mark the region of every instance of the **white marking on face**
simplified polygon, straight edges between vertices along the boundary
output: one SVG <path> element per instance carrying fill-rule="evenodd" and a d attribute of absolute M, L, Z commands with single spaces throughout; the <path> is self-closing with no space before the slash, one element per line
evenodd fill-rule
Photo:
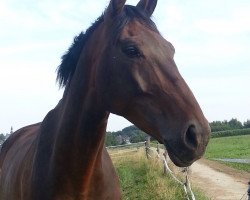
<path fill-rule="evenodd" d="M 141 90 L 144 92 L 147 90 L 147 84 L 144 79 L 142 75 L 142 73 L 141 75 L 137 69 L 134 73 L 134 77 L 136 80 Z"/>

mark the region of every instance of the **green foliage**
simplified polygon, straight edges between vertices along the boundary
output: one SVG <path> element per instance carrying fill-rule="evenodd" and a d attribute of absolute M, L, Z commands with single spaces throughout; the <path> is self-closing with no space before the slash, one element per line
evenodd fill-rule
<path fill-rule="evenodd" d="M 5 139 L 5 135 L 4 134 L 0 134 L 0 141 L 4 141 Z"/>
<path fill-rule="evenodd" d="M 121 135 L 125 135 L 129 136 L 134 132 L 138 130 L 139 130 L 136 126 L 132 125 L 133 126 L 129 126 L 123 129 L 122 128 Z"/>
<path fill-rule="evenodd" d="M 245 129 L 230 130 L 222 131 L 212 132 L 211 136 L 212 138 L 223 137 L 231 136 L 244 135 L 250 135 L 250 128 L 247 128 Z"/>
<path fill-rule="evenodd" d="M 142 131 L 138 129 L 139 130 L 134 130 L 132 135 L 131 133 L 130 139 L 131 143 L 136 143 L 140 142 L 145 141 L 146 135 L 147 137 L 146 133 L 145 133 Z"/>
<path fill-rule="evenodd" d="M 107 132 L 106 136 L 105 141 L 106 146 L 114 146 L 118 145 L 116 138 L 114 134 L 110 132 Z"/>
<path fill-rule="evenodd" d="M 210 140 L 206 150 L 205 157 L 209 159 L 213 159 L 220 158 L 218 159 L 225 158 L 242 158 L 242 159 L 246 158 L 250 158 L 250 135 L 243 135 L 241 136 L 222 137 L 220 138 L 213 138 Z M 238 169 L 243 170 L 250 172 L 250 165 L 248 164 L 235 164 L 226 162 L 224 163 L 228 165 Z"/>
<path fill-rule="evenodd" d="M 228 123 L 229 127 L 232 129 L 238 129 L 243 128 L 243 127 L 242 123 L 235 118 L 232 118 Z"/>
<path fill-rule="evenodd" d="M 248 121 L 244 122 L 244 128 L 250 128 L 250 120 L 246 120 Z"/>
<path fill-rule="evenodd" d="M 229 121 L 226 120 L 222 121 L 214 121 L 210 123 L 211 130 L 212 132 L 221 131 L 228 130 L 239 129 L 243 128 L 243 127 L 242 123 L 235 118 L 233 118 Z"/>
<path fill-rule="evenodd" d="M 0 144 L 2 144 L 5 140 L 6 138 L 4 134 L 0 134 Z"/>

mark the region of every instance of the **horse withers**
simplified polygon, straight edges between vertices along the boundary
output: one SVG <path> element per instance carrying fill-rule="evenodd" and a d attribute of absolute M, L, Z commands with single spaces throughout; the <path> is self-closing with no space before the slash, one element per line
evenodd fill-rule
<path fill-rule="evenodd" d="M 72 45 L 62 58 L 62 62 L 58 69 L 58 80 L 61 87 L 65 87 L 63 97 L 56 107 L 48 113 L 42 122 L 22 128 L 11 135 L 8 140 L 4 143 L 0 156 L 1 175 L 0 180 L 0 200 L 102 200 L 107 199 L 116 200 L 121 198 L 119 182 L 110 158 L 104 146 L 105 133 L 109 114 L 113 113 L 124 117 L 165 145 L 172 160 L 177 166 L 189 166 L 203 155 L 209 139 L 210 131 L 208 123 L 191 91 L 179 73 L 174 61 L 174 46 L 163 38 L 150 18 L 157 4 L 157 0 L 140 0 L 137 6 L 125 5 L 126 0 L 111 0 L 109 5 L 105 11 L 85 33 L 80 33 L 75 39 Z"/>

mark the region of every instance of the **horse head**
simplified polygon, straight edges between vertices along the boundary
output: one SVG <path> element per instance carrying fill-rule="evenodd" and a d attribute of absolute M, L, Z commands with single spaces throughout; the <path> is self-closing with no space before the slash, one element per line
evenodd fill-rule
<path fill-rule="evenodd" d="M 153 21 L 150 18 L 153 13 L 158 0 L 140 0 L 137 6 L 125 5 L 126 0 L 111 0 L 109 5 L 102 16 L 95 23 L 94 28 L 90 28 L 87 32 L 88 38 L 85 43 L 80 56 L 74 75 L 74 83 L 69 84 L 74 88 L 84 88 L 88 87 L 88 94 L 92 94 L 97 97 L 98 101 L 95 105 L 103 110 L 125 117 L 139 128 L 152 136 L 165 145 L 171 158 L 176 165 L 183 166 L 188 166 L 203 155 L 209 139 L 210 129 L 208 122 L 205 118 L 197 101 L 186 83 L 180 74 L 174 61 L 174 56 L 175 50 L 172 44 L 162 37 Z M 92 67 L 82 68 L 83 63 Z M 60 81 L 66 83 L 68 77 Z M 89 75 L 82 78 L 84 73 Z"/>
<path fill-rule="evenodd" d="M 105 21 L 108 34 L 112 35 L 105 50 L 105 63 L 103 67 L 104 72 L 102 87 L 105 87 L 105 101 L 109 111 L 124 117 L 141 129 L 155 138 L 166 146 L 170 157 L 176 165 L 183 166 L 187 166 L 203 155 L 209 139 L 210 129 L 208 122 L 204 116 L 200 107 L 191 91 L 179 72 L 175 63 L 174 58 L 175 49 L 172 44 L 163 38 L 150 18 L 157 4 L 157 0 L 141 0 L 136 7 L 124 6 L 126 0 L 112 0 L 105 14 Z"/>

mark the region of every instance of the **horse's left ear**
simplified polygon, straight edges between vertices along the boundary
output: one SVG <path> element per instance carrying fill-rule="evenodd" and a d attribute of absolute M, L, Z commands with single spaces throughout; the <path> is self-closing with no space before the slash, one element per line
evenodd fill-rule
<path fill-rule="evenodd" d="M 119 15 L 122 11 L 125 4 L 126 0 L 110 0 L 109 6 L 107 8 L 105 14 L 105 16 L 113 17 Z"/>
<path fill-rule="evenodd" d="M 144 11 L 150 16 L 152 15 L 155 9 L 157 4 L 157 0 L 140 0 L 140 2 L 138 3 L 136 7 Z"/>

